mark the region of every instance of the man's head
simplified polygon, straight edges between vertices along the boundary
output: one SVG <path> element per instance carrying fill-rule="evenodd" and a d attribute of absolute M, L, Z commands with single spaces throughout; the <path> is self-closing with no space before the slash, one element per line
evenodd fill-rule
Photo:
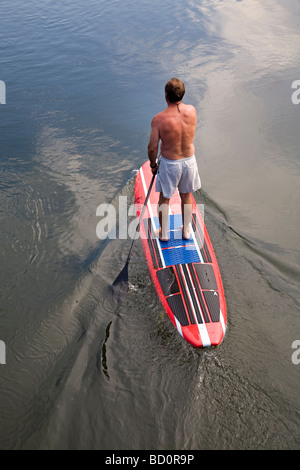
<path fill-rule="evenodd" d="M 185 86 L 183 82 L 179 79 L 177 78 L 173 78 L 167 82 L 165 86 L 165 89 L 166 97 L 170 103 L 175 103 L 182 100 L 183 97 L 185 93 Z"/>

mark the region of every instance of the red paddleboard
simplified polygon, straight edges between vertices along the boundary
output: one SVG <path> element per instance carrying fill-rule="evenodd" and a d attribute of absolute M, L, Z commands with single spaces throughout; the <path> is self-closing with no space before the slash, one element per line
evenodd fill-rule
<path fill-rule="evenodd" d="M 171 199 L 168 220 L 168 241 L 164 242 L 155 237 L 154 232 L 159 228 L 158 213 L 158 203 L 159 195 L 153 187 L 144 212 L 140 227 L 140 233 L 143 249 L 155 288 L 161 302 L 169 318 L 182 337 L 195 347 L 206 347 L 220 344 L 225 334 L 227 318 L 224 291 L 218 265 L 213 248 L 206 229 L 203 218 L 193 197 L 193 211 L 191 223 L 191 235 L 189 240 L 182 239 L 182 230 L 181 201 L 178 190 Z M 141 214 L 153 175 L 148 161 L 142 165 L 137 175 L 135 185 L 135 203 L 138 219 Z"/>

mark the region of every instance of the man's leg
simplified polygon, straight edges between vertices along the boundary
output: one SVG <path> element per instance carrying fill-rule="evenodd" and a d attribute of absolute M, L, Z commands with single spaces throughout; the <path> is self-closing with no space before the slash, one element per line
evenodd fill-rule
<path fill-rule="evenodd" d="M 170 199 L 166 198 L 164 198 L 162 193 L 160 193 L 159 201 L 158 206 L 158 210 L 160 227 L 155 233 L 156 237 L 158 237 L 163 241 L 167 241 L 168 239 L 167 232 L 167 228 L 169 209 L 169 205 Z"/>
<path fill-rule="evenodd" d="M 183 238 L 188 239 L 190 238 L 190 225 L 192 214 L 193 205 L 192 194 L 190 193 L 180 193 L 181 201 L 182 218 L 183 222 L 182 234 Z"/>

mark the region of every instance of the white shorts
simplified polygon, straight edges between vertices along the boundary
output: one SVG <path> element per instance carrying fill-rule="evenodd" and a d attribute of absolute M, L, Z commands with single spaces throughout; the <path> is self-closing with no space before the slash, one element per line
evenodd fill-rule
<path fill-rule="evenodd" d="M 156 181 L 156 192 L 162 192 L 163 197 L 170 199 L 173 196 L 177 187 L 180 193 L 192 193 L 201 187 L 201 182 L 196 161 L 195 154 L 190 157 L 174 160 L 167 159 L 162 156 L 159 157 L 159 166 Z"/>

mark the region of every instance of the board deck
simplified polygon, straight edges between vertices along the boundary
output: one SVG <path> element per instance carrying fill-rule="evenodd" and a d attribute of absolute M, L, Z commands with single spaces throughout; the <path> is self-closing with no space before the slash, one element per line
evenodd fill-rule
<path fill-rule="evenodd" d="M 180 197 L 177 190 L 170 202 L 170 207 L 168 219 L 168 242 L 163 242 L 154 236 L 154 231 L 159 228 L 158 211 L 158 203 L 159 195 L 153 186 L 141 223 L 140 232 L 144 252 L 155 289 L 165 310 L 171 321 L 183 338 L 195 347 L 205 347 L 219 345 L 225 334 L 227 318 L 224 292 L 219 269 L 214 251 L 205 226 L 203 218 L 193 197 L 193 212 L 191 224 L 191 236 L 189 240 L 183 239 L 181 230 L 182 222 Z M 142 165 L 137 174 L 135 185 L 135 201 L 137 216 L 140 217 L 152 177 L 150 166 L 148 161 Z"/>

